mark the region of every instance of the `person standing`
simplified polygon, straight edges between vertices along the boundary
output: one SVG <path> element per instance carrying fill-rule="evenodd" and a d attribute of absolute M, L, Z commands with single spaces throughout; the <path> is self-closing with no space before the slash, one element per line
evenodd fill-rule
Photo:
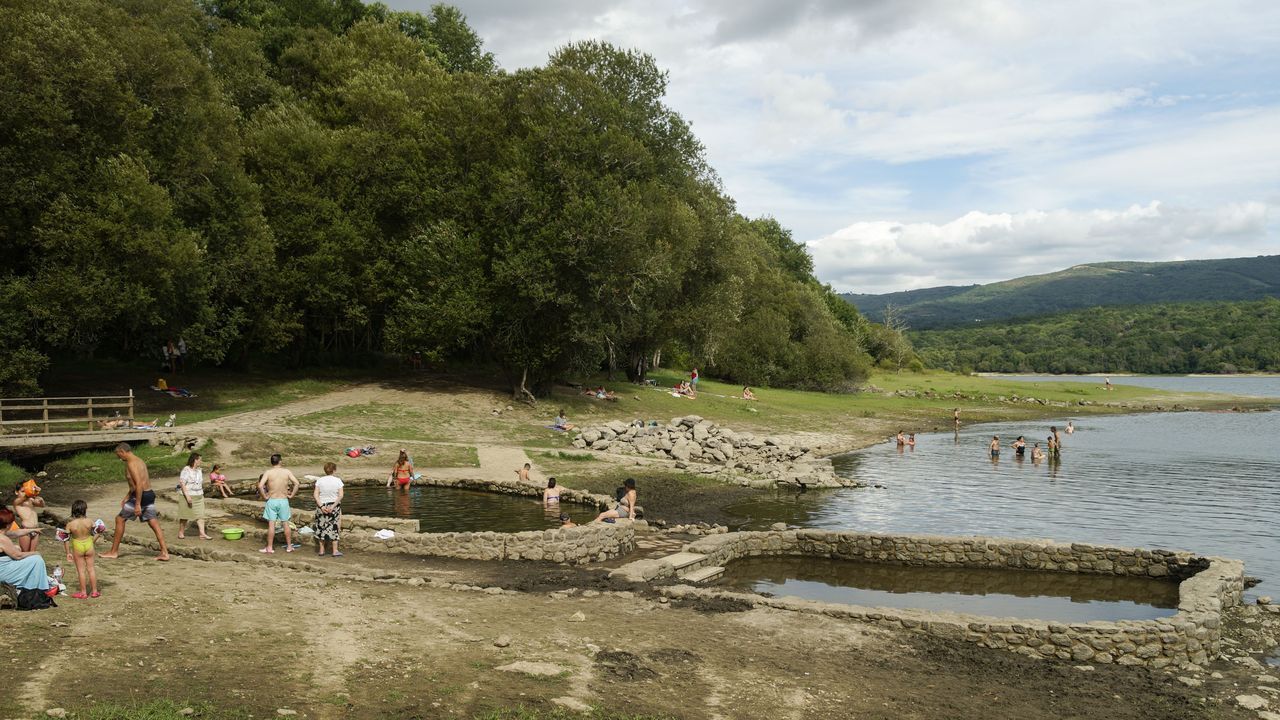
<path fill-rule="evenodd" d="M 342 480 L 335 475 L 337 467 L 334 462 L 326 462 L 324 466 L 325 475 L 315 480 L 313 495 L 316 508 L 313 518 L 313 531 L 318 544 L 317 554 L 322 557 L 325 553 L 325 542 L 330 542 L 332 557 L 340 557 L 344 554 L 338 550 L 338 543 L 340 536 L 341 512 L 341 501 L 344 494 L 344 485 Z"/>
<path fill-rule="evenodd" d="M 956 407 L 953 411 L 953 420 L 955 428 L 959 428 L 961 423 L 960 418 L 960 408 Z"/>
<path fill-rule="evenodd" d="M 185 530 L 188 522 L 194 520 L 198 527 L 200 539 L 207 540 L 212 539 L 206 534 L 205 527 L 206 514 L 204 502 L 202 460 L 200 454 L 194 452 L 189 455 L 187 463 L 181 471 L 178 488 L 184 499 L 179 504 L 178 517 L 179 521 L 178 538 L 185 538 Z"/>
<path fill-rule="evenodd" d="M 299 482 L 291 471 L 281 466 L 282 457 L 278 454 L 273 454 L 270 458 L 271 467 L 261 477 L 258 484 L 259 493 L 266 499 L 263 516 L 268 523 L 268 533 L 266 539 L 266 546 L 259 552 L 270 554 L 276 552 L 273 547 L 276 523 L 280 521 L 283 525 L 286 544 L 286 552 L 291 552 L 296 548 L 292 543 L 290 524 L 291 512 L 289 501 L 296 493 L 299 487 Z"/>
<path fill-rule="evenodd" d="M 698 384 L 700 377 L 698 369 L 694 367 L 691 373 L 691 387 L 692 391 L 696 394 Z"/>
<path fill-rule="evenodd" d="M 155 493 L 151 488 L 148 469 L 145 462 L 134 454 L 129 443 L 121 443 L 115 447 L 115 454 L 125 465 L 125 474 L 129 489 L 121 504 L 121 509 L 115 520 L 115 531 L 110 551 L 101 554 L 101 558 L 114 559 L 118 557 L 119 547 L 124 534 L 126 520 L 132 519 L 147 523 L 155 534 L 159 547 L 159 554 L 155 559 L 167 562 L 170 558 L 158 518 L 158 513 L 155 503 Z"/>
<path fill-rule="evenodd" d="M 397 484 L 400 489 L 407 492 L 413 478 L 413 465 L 408 456 L 407 451 L 402 449 L 399 454 L 388 480 L 387 487 L 391 486 L 393 482 Z"/>
<path fill-rule="evenodd" d="M 994 436 L 990 442 L 989 447 L 991 458 L 996 459 L 1000 453 L 1000 442 L 998 436 Z"/>
<path fill-rule="evenodd" d="M 185 371 L 185 365 L 188 353 L 187 345 L 184 338 L 180 337 L 176 347 L 176 358 L 175 371 Z"/>

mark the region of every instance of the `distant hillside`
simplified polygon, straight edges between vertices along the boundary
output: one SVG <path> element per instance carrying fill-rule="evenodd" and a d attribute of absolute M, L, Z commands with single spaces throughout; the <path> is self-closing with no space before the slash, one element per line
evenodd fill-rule
<path fill-rule="evenodd" d="M 958 371 L 1062 373 L 1129 372 L 1160 374 L 1203 373 L 1280 372 L 1280 298 L 1246 302 L 1213 302 L 1094 308 L 1061 313 L 1046 317 L 972 325 L 961 328 L 910 332 L 910 337 L 921 359 L 927 366 Z"/>
<path fill-rule="evenodd" d="M 1245 258 L 1149 263 L 1135 262 L 1109 262 L 1080 265 L 1061 271 L 984 285 L 939 287 L 877 295 L 855 294 L 841 295 L 870 319 L 881 322 L 886 305 L 892 304 L 912 330 L 970 326 L 977 322 L 1048 315 L 1064 311 L 1091 307 L 1203 301 L 1236 301 L 1280 297 L 1280 255 Z"/>

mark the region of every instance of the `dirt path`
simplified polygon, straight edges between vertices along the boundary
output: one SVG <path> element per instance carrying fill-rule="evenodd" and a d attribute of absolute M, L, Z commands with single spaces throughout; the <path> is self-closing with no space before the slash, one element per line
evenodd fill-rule
<path fill-rule="evenodd" d="M 28 718 L 54 706 L 76 710 L 95 702 L 166 698 L 271 716 L 286 708 L 310 718 L 469 717 L 496 708 L 596 705 L 627 713 L 693 718 L 989 718 L 1182 718 L 1246 717 L 1214 704 L 1201 707 L 1196 696 L 1167 675 L 1134 668 L 1101 667 L 1087 673 L 1062 664 L 884 632 L 858 623 L 763 609 L 742 612 L 708 612 L 597 583 L 598 590 L 516 592 L 497 588 L 463 590 L 408 584 L 422 576 L 484 581 L 464 565 L 413 558 L 417 572 L 376 570 L 391 558 L 370 555 L 341 565 L 312 558 L 273 562 L 245 553 L 239 562 L 202 562 L 179 557 L 167 565 L 155 563 L 144 549 L 128 546 L 120 560 L 102 563 L 103 598 L 97 601 L 63 600 L 55 611 L 0 614 L 0 628 L 10 640 L 10 668 L 22 668 L 16 695 Z M 565 572 L 563 568 L 530 563 L 521 572 Z M 401 577 L 373 581 L 372 575 Z"/>

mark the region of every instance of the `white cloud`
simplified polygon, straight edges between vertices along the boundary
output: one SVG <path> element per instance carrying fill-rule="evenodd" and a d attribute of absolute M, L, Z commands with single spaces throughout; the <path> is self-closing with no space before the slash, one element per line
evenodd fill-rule
<path fill-rule="evenodd" d="M 1058 210 L 992 214 L 974 211 L 945 223 L 874 221 L 855 223 L 808 244 L 821 278 L 843 291 L 870 293 L 943 285 L 966 285 L 1054 271 L 1078 264 L 1111 260 L 1161 260 L 1221 257 L 1220 251 L 1229 246 L 1237 256 L 1266 252 L 1268 206 L 1257 201 L 1203 209 L 1179 207 L 1153 202 L 1117 210 L 1098 209 L 1086 211 Z"/>

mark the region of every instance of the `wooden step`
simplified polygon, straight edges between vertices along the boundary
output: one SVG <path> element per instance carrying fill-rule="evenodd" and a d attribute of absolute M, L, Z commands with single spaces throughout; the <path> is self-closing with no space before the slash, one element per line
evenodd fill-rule
<path fill-rule="evenodd" d="M 677 571 L 690 566 L 702 562 L 707 557 L 702 554 L 687 552 L 680 552 L 667 556 L 661 560 L 666 563 L 671 565 Z"/>
<path fill-rule="evenodd" d="M 681 576 L 682 580 L 692 583 L 702 583 L 717 577 L 725 571 L 725 567 L 715 566 L 706 566 L 691 571 Z"/>

